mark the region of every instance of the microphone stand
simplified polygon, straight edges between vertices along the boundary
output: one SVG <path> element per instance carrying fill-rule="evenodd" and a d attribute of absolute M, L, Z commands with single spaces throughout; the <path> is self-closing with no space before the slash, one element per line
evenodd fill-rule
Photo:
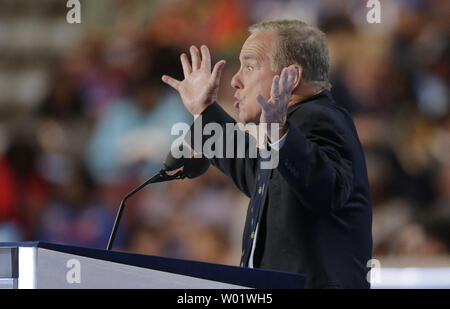
<path fill-rule="evenodd" d="M 125 205 L 126 200 L 140 190 L 149 184 L 167 181 L 177 179 L 183 179 L 187 176 L 181 170 L 176 173 L 172 175 L 167 174 L 167 170 L 163 168 L 160 172 L 132 191 L 125 196 L 122 200 L 120 204 L 118 212 L 116 216 L 112 231 L 108 242 L 107 249 L 108 251 L 111 250 L 116 234 L 117 230 Z"/>

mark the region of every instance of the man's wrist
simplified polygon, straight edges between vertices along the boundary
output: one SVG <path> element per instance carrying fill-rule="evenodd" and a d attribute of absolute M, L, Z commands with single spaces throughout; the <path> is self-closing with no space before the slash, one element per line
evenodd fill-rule
<path fill-rule="evenodd" d="M 288 124 L 286 123 L 283 124 L 285 125 L 280 126 L 279 134 L 279 138 L 281 138 L 287 133 L 288 129 Z"/>
<path fill-rule="evenodd" d="M 194 117 L 195 120 L 199 115 L 200 115 L 210 106 L 214 103 L 215 103 L 215 101 L 211 101 L 213 102 L 203 104 L 195 109 L 196 110 L 191 111 L 191 113 Z"/>
<path fill-rule="evenodd" d="M 274 133 L 273 135 L 272 132 L 267 132 L 269 133 L 268 136 L 270 140 L 271 143 L 275 143 L 276 142 L 284 136 L 288 130 L 288 124 L 286 123 L 282 124 L 281 126 L 281 124 L 279 125 L 278 134 L 276 137 Z"/>

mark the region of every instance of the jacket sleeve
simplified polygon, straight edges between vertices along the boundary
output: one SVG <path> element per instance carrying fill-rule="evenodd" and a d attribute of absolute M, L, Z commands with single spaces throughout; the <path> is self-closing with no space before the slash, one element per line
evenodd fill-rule
<path fill-rule="evenodd" d="M 342 207 L 348 199 L 352 191 L 353 185 L 353 175 L 349 143 L 358 142 L 357 137 L 350 133 L 351 119 L 346 117 L 341 111 L 318 105 L 312 108 L 308 107 L 300 110 L 289 118 L 288 123 L 289 128 L 283 145 L 279 151 L 279 161 L 278 170 L 289 185 L 291 189 L 304 206 L 317 213 L 330 213 Z M 348 139 L 356 139 L 353 141 Z"/>
<path fill-rule="evenodd" d="M 248 133 L 237 130 L 237 124 L 235 120 L 221 108 L 217 102 L 215 102 L 204 110 L 200 117 L 197 117 L 191 127 L 188 137 L 188 142 L 195 151 L 201 153 L 209 158 L 211 163 L 231 179 L 241 192 L 250 197 L 256 184 L 257 162 L 256 156 L 252 156 L 253 143 L 256 146 L 256 140 Z M 211 143 L 215 151 L 219 146 L 223 152 L 207 153 Z M 195 132 L 201 127 L 201 134 Z M 200 142 L 195 140 L 200 138 Z M 208 130 L 208 127 L 214 129 Z M 205 130 L 210 132 L 206 134 Z"/>

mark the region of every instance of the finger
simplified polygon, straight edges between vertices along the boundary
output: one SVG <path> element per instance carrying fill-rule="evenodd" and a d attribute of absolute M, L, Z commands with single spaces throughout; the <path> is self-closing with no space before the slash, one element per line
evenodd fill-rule
<path fill-rule="evenodd" d="M 290 70 L 288 86 L 290 90 L 291 92 L 294 86 L 297 74 L 297 69 L 296 67 L 292 67 Z"/>
<path fill-rule="evenodd" d="M 191 46 L 190 50 L 192 61 L 192 70 L 195 71 L 199 69 L 200 67 L 200 57 L 199 52 L 196 46 Z"/>
<path fill-rule="evenodd" d="M 258 95 L 257 98 L 257 100 L 264 110 L 265 111 L 269 111 L 270 109 L 269 103 L 260 95 Z"/>
<path fill-rule="evenodd" d="M 290 76 L 290 70 L 288 69 L 284 69 L 283 76 L 282 74 L 283 80 L 283 91 L 286 91 L 288 88 L 288 79 Z"/>
<path fill-rule="evenodd" d="M 279 82 L 280 78 L 277 74 L 273 79 L 271 90 L 271 96 L 273 100 L 274 103 L 278 103 L 279 97 Z"/>
<path fill-rule="evenodd" d="M 219 84 L 221 75 L 223 68 L 226 63 L 226 61 L 224 60 L 220 60 L 222 61 L 217 62 L 214 67 L 212 72 L 211 79 L 213 82 L 214 80 L 214 84 L 217 85 Z"/>
<path fill-rule="evenodd" d="M 178 91 L 178 86 L 179 88 L 180 81 L 177 80 L 169 76 L 165 75 L 162 76 L 162 81 L 164 82 L 173 88 Z"/>
<path fill-rule="evenodd" d="M 184 53 L 180 56 L 181 60 L 184 76 L 186 78 L 191 74 L 192 70 L 192 68 L 189 62 L 187 55 Z"/>
<path fill-rule="evenodd" d="M 209 72 L 211 71 L 211 58 L 209 50 L 207 46 L 205 45 L 204 44 L 201 48 L 201 56 L 202 54 L 201 67 L 203 68 Z"/>
<path fill-rule="evenodd" d="M 292 92 L 294 85 L 297 72 L 297 70 L 295 67 L 291 67 L 287 70 L 286 75 L 289 78 L 286 78 L 286 83 L 284 91 L 285 96 L 286 94 L 285 106 L 287 106 L 289 105 L 290 97 L 292 94 Z"/>

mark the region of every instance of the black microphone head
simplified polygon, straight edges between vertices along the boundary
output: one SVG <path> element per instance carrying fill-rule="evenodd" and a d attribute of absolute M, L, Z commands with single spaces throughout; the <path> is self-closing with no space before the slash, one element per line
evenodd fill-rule
<path fill-rule="evenodd" d="M 184 166 L 185 162 L 190 158 L 185 158 L 183 155 L 180 159 L 179 157 L 178 159 L 173 156 L 173 149 L 170 150 L 164 162 L 164 166 L 166 171 L 172 171 Z M 179 151 L 183 152 L 183 144 L 180 144 L 178 147 Z"/>
<path fill-rule="evenodd" d="M 203 174 L 209 169 L 210 163 L 208 159 L 204 157 L 197 158 L 193 157 L 189 147 L 183 144 L 174 147 L 178 147 L 178 151 L 184 155 L 178 159 L 173 156 L 173 148 L 168 154 L 165 160 L 164 165 L 166 171 L 173 171 L 182 167 L 183 167 L 183 173 L 186 177 L 190 178 L 194 178 L 199 176 Z M 187 153 L 191 154 L 190 158 L 185 156 Z"/>

